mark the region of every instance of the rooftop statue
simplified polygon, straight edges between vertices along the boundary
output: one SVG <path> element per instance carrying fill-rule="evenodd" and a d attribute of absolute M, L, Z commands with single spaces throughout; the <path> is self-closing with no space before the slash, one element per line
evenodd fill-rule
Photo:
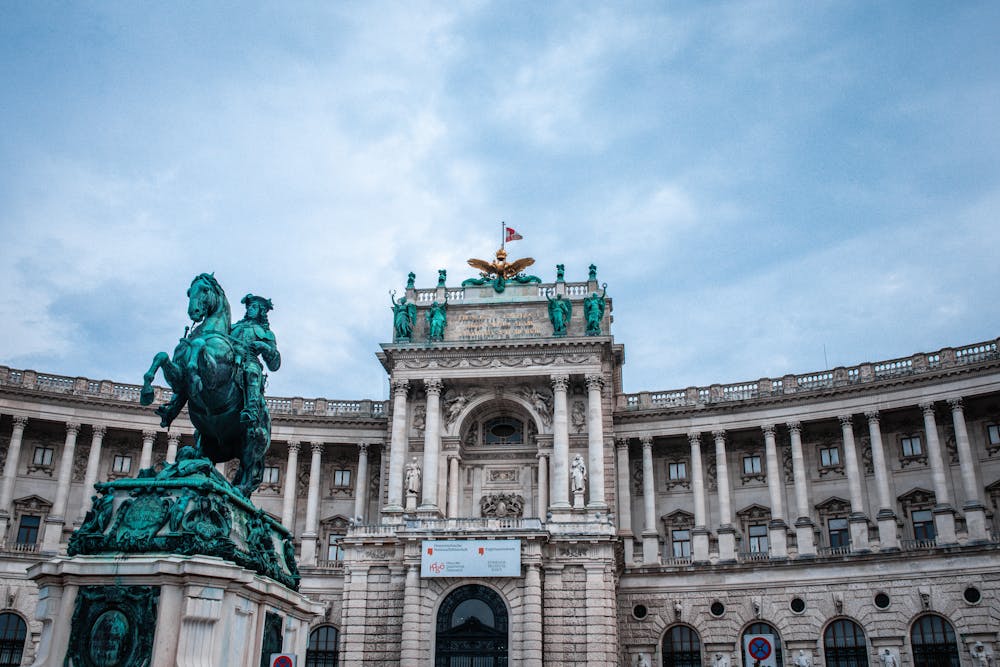
<path fill-rule="evenodd" d="M 468 279 L 462 282 L 462 286 L 492 284 L 496 292 L 501 293 L 509 282 L 515 282 L 520 284 L 541 283 L 540 277 L 523 274 L 523 270 L 534 264 L 535 260 L 531 258 L 523 258 L 508 263 L 506 250 L 502 248 L 496 252 L 496 258 L 494 262 L 488 262 L 484 260 L 472 258 L 467 260 L 469 265 L 481 271 L 481 277 Z"/>
<path fill-rule="evenodd" d="M 395 290 L 391 294 L 393 316 L 394 334 L 394 340 L 401 341 L 410 341 L 412 334 L 414 325 L 416 321 L 416 315 L 417 309 L 415 303 L 411 302 L 404 296 L 397 302 L 395 298 Z"/>
<path fill-rule="evenodd" d="M 430 341 L 438 341 L 443 340 L 445 330 L 447 323 L 447 299 L 443 304 L 435 300 L 432 303 L 426 314 L 426 318 L 428 325 L 428 333 Z"/>
<path fill-rule="evenodd" d="M 586 335 L 601 335 L 601 323 L 603 319 L 606 307 L 606 292 L 607 284 L 603 284 L 603 293 L 599 295 L 595 290 L 591 296 L 584 298 L 584 314 L 586 327 L 585 331 Z"/>
<path fill-rule="evenodd" d="M 246 316 L 235 325 L 231 325 L 230 305 L 223 289 L 213 275 L 204 273 L 194 278 L 187 293 L 189 299 L 188 314 L 194 324 L 177 345 L 172 358 L 164 352 L 158 353 L 146 374 L 140 398 L 142 405 L 150 405 L 154 395 L 151 383 L 160 368 L 174 395 L 170 401 L 156 409 L 163 427 L 169 426 L 187 403 L 191 421 L 195 428 L 195 451 L 216 463 L 239 457 L 240 466 L 232 482 L 233 486 L 248 498 L 262 480 L 265 454 L 270 444 L 270 419 L 263 393 L 264 377 L 260 356 L 271 372 L 280 368 L 280 356 L 266 314 L 273 308 L 270 300 L 249 294 L 241 300 L 246 306 Z"/>
<path fill-rule="evenodd" d="M 562 294 L 557 294 L 555 299 L 548 297 L 548 312 L 551 323 L 553 327 L 553 336 L 565 336 L 567 333 L 567 326 L 572 314 L 572 304 L 568 299 L 564 298 Z"/>

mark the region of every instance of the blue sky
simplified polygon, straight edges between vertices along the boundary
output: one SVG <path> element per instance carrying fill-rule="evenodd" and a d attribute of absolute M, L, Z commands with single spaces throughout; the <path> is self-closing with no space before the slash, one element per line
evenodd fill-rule
<path fill-rule="evenodd" d="M 551 280 L 558 262 L 577 280 L 593 261 L 615 300 L 614 335 L 627 346 L 625 389 L 631 391 L 736 382 L 912 354 L 997 337 L 1000 229 L 1000 4 L 896 2 L 588 3 L 63 3 L 6 3 L 0 22 L 0 254 L 2 365 L 138 383 L 154 352 L 171 348 L 186 324 L 184 291 L 195 273 L 214 270 L 234 302 L 247 291 L 269 295 L 284 365 L 270 380 L 271 395 L 384 398 L 387 384 L 374 354 L 391 333 L 388 291 L 401 288 L 410 269 L 429 287 L 442 267 L 455 283 L 474 274 L 464 261 L 495 251 L 499 219 L 525 235 L 510 252 L 536 258 L 535 274 Z"/>

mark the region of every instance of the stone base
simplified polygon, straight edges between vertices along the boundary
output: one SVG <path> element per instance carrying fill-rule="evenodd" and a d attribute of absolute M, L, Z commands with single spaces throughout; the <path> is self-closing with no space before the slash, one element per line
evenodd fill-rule
<path fill-rule="evenodd" d="M 880 547 L 881 551 L 891 551 L 899 549 L 899 542 L 897 530 L 897 524 L 895 514 L 890 510 L 880 510 L 877 517 Z"/>
<path fill-rule="evenodd" d="M 862 553 L 870 551 L 868 520 L 865 515 L 859 513 L 853 514 L 849 517 L 849 528 L 851 540 L 851 551 L 855 553 Z"/>
<path fill-rule="evenodd" d="M 44 554 L 53 555 L 58 553 L 62 539 L 64 524 L 63 518 L 50 516 L 45 519 L 41 544 L 41 552 Z"/>
<path fill-rule="evenodd" d="M 318 538 L 317 534 L 307 532 L 302 534 L 301 541 L 301 545 L 299 563 L 305 566 L 315 566 L 317 562 L 318 542 Z"/>
<path fill-rule="evenodd" d="M 692 531 L 692 559 L 694 563 L 705 563 L 709 562 L 709 531 L 703 526 L 696 526 Z"/>
<path fill-rule="evenodd" d="M 660 555 L 658 534 L 654 532 L 650 533 L 644 531 L 642 535 L 643 547 L 643 564 L 660 564 Z"/>
<path fill-rule="evenodd" d="M 731 526 L 723 525 L 718 530 L 719 562 L 736 562 L 736 530 Z"/>
<path fill-rule="evenodd" d="M 989 540 L 988 527 L 985 514 L 985 508 L 978 502 L 967 503 L 962 507 L 965 514 L 968 538 L 970 542 L 985 542 Z"/>
<path fill-rule="evenodd" d="M 957 540 L 955 524 L 955 511 L 950 505 L 938 505 L 933 510 L 937 545 L 953 545 L 957 544 Z"/>
<path fill-rule="evenodd" d="M 42 622 L 40 643 L 33 667 L 63 667 L 68 655 L 89 654 L 93 660 L 114 651 L 120 656 L 134 656 L 144 651 L 151 665 L 225 665 L 235 667 L 259 667 L 264 646 L 299 655 L 300 664 L 304 660 L 310 624 L 320 618 L 324 608 L 281 584 L 216 557 L 197 556 L 134 555 L 130 556 L 78 556 L 39 563 L 28 569 L 28 577 L 39 586 L 38 620 Z M 145 613 L 133 614 L 127 602 L 130 596 L 143 598 L 143 604 L 137 607 Z M 92 641 L 90 634 L 108 630 L 102 641 Z"/>
<path fill-rule="evenodd" d="M 787 527 L 783 520 L 779 519 L 774 519 L 769 524 L 768 533 L 770 557 L 778 560 L 787 559 Z"/>
<path fill-rule="evenodd" d="M 816 550 L 814 530 L 814 525 L 812 521 L 806 517 L 801 517 L 796 520 L 795 525 L 796 537 L 798 553 L 798 557 L 803 558 L 811 558 L 816 556 Z"/>

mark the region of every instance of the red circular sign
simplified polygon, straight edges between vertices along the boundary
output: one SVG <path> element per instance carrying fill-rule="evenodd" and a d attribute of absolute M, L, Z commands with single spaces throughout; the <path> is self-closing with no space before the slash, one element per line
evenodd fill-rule
<path fill-rule="evenodd" d="M 287 656 L 278 656 L 274 661 L 272 667 L 293 667 L 292 660 Z"/>
<path fill-rule="evenodd" d="M 772 649 L 770 642 L 763 637 L 753 637 L 748 644 L 748 652 L 755 660 L 764 660 L 771 655 Z"/>

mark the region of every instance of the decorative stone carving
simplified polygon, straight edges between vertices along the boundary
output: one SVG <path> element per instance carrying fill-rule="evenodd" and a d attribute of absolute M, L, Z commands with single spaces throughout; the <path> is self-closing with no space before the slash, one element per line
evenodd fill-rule
<path fill-rule="evenodd" d="M 546 428 L 550 428 L 552 421 L 552 392 L 546 388 L 523 386 L 516 389 L 515 392 L 530 403 Z"/>
<path fill-rule="evenodd" d="M 509 482 L 516 483 L 519 477 L 517 468 L 507 468 L 495 469 L 489 469 L 487 473 L 487 482 Z"/>
<path fill-rule="evenodd" d="M 573 401 L 571 413 L 571 424 L 576 433 L 582 433 L 586 425 L 586 408 L 583 401 Z"/>
<path fill-rule="evenodd" d="M 485 496 L 480 499 L 480 510 L 482 516 L 496 518 L 519 517 L 523 516 L 524 499 L 520 494 L 500 493 Z"/>

